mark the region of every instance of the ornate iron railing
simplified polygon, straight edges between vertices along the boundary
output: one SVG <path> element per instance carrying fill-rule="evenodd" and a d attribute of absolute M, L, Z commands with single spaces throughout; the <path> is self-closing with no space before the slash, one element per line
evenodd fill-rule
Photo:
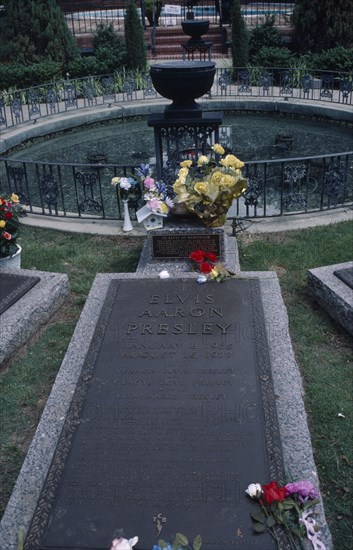
<path fill-rule="evenodd" d="M 353 204 L 353 151 L 338 154 L 277 160 L 253 161 L 247 163 L 244 172 L 248 180 L 248 188 L 242 197 L 235 202 L 229 213 L 229 219 L 279 216 L 327 210 Z M 64 217 L 75 217 L 99 219 L 123 219 L 123 208 L 115 187 L 111 185 L 111 177 L 135 174 L 136 167 L 130 165 L 45 163 L 41 162 L 14 160 L 2 157 L 0 161 L 0 193 L 17 193 L 30 212 L 37 214 Z M 130 201 L 132 216 L 143 203 L 141 186 L 134 200 Z"/>
<path fill-rule="evenodd" d="M 136 73 L 121 71 L 119 73 L 58 81 L 22 90 L 0 93 L 0 128 L 8 128 L 32 121 L 34 124 L 39 119 L 52 115 L 63 114 L 86 108 L 102 105 L 122 104 L 127 101 L 140 101 L 159 97 L 153 86 L 149 73 Z M 353 81 L 352 74 L 340 72 L 314 70 L 265 68 L 253 67 L 254 68 L 217 69 L 214 83 L 208 95 L 204 99 L 210 98 L 214 99 L 269 98 L 285 100 L 298 99 L 320 102 L 353 105 Z"/>
<path fill-rule="evenodd" d="M 124 18 L 127 2 L 123 0 L 111 4 L 107 3 L 103 6 L 91 5 L 86 2 L 66 3 L 62 3 L 62 6 L 67 24 L 71 32 L 76 36 L 81 34 L 96 33 L 98 24 L 103 23 L 108 24 L 112 24 L 116 30 L 122 29 L 124 24 Z M 252 2 L 248 0 L 241 0 L 241 12 L 248 26 L 259 25 L 265 21 L 266 16 L 270 15 L 274 17 L 275 26 L 288 27 L 291 25 L 291 16 L 293 12 L 294 2 Z M 226 14 L 226 21 L 228 22 L 230 12 L 231 2 L 223 2 L 220 0 L 218 3 L 213 0 L 198 0 L 193 9 L 195 18 L 209 19 L 213 24 L 218 22 L 221 8 Z M 176 22 L 180 25 L 181 20 L 186 19 L 187 5 L 187 0 L 173 0 L 173 5 L 180 5 L 181 9 L 180 15 L 175 17 Z M 160 20 L 161 24 L 165 23 L 164 18 L 166 15 L 163 7 Z M 137 1 L 137 6 L 140 11 L 141 2 Z"/>

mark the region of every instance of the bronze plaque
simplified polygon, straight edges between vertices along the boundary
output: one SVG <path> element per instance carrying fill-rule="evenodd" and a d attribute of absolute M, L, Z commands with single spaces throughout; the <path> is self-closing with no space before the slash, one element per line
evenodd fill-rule
<path fill-rule="evenodd" d="M 154 259 L 184 259 L 188 258 L 190 253 L 196 250 L 201 250 L 214 253 L 219 259 L 221 256 L 221 235 L 218 233 L 181 233 L 179 234 L 170 234 L 152 235 L 152 250 Z"/>
<path fill-rule="evenodd" d="M 269 535 L 255 536 L 249 514 L 258 508 L 243 492 L 251 482 L 283 481 L 281 450 L 259 285 L 258 281 L 234 279 L 225 282 L 199 285 L 193 280 L 125 280 L 112 282 L 74 399 L 57 446 L 56 452 L 25 543 L 25 550 L 66 550 L 109 549 L 115 528 L 123 528 L 125 538 L 140 537 L 135 550 L 150 550 L 160 537 L 169 541 L 176 532 L 183 532 L 191 540 L 199 533 L 203 539 L 202 550 L 231 550 L 235 548 L 269 550 L 277 548 Z"/>

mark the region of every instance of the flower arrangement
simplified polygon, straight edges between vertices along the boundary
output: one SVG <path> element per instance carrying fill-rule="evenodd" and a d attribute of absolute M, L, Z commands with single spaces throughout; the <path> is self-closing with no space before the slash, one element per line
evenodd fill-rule
<path fill-rule="evenodd" d="M 13 193 L 6 199 L 0 196 L 0 257 L 5 257 L 14 255 L 17 251 L 17 247 L 16 240 L 18 235 L 19 219 L 19 215 L 22 209 L 21 205 L 19 203 L 19 197 Z"/>
<path fill-rule="evenodd" d="M 150 168 L 149 164 L 141 164 L 140 168 L 136 172 L 143 182 L 144 191 L 144 195 L 143 197 L 149 210 L 155 214 L 166 216 L 174 205 L 173 200 L 169 197 L 167 187 L 165 183 L 161 181 L 157 181 L 152 176 L 153 174 Z"/>
<path fill-rule="evenodd" d="M 196 250 L 189 254 L 189 259 L 193 262 L 193 266 L 195 270 L 199 271 L 201 275 L 198 282 L 206 282 L 207 278 L 208 277 L 218 282 L 222 282 L 226 279 L 234 276 L 234 273 L 227 269 L 221 262 L 217 262 L 217 257 L 214 253 L 200 250 Z M 204 276 L 204 279 L 201 277 Z"/>
<path fill-rule="evenodd" d="M 298 550 L 301 546 L 301 541 L 309 539 L 314 550 L 325 550 L 326 548 L 319 538 L 319 530 L 313 517 L 311 508 L 319 503 L 319 493 L 313 484 L 307 480 L 303 480 L 292 483 L 289 483 L 281 487 L 274 481 L 264 485 L 257 483 L 251 483 L 245 491 L 249 497 L 255 500 L 261 505 L 258 511 L 251 514 L 254 529 L 256 533 L 269 532 L 272 537 L 276 540 L 279 548 L 279 542 L 274 527 L 277 525 L 281 526 L 286 532 L 288 536 L 291 548 Z"/>
<path fill-rule="evenodd" d="M 137 184 L 136 180 L 132 177 L 112 177 L 111 184 L 118 187 L 121 199 L 123 200 L 127 200 L 134 195 L 136 188 Z"/>
<path fill-rule="evenodd" d="M 241 169 L 245 164 L 231 153 L 226 155 L 224 149 L 220 144 L 216 144 L 211 148 L 215 154 L 215 158 L 204 155 L 199 156 L 196 163 L 190 160 L 181 161 L 177 179 L 172 187 L 176 195 L 173 201 L 177 204 L 183 203 L 188 211 L 192 212 L 198 216 L 207 227 L 218 227 L 224 225 L 228 211 L 234 200 L 242 195 L 246 189 L 247 181 L 242 175 Z"/>

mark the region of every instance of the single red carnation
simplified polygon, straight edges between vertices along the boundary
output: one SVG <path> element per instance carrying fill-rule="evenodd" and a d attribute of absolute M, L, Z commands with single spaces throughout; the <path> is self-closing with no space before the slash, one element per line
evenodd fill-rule
<path fill-rule="evenodd" d="M 279 502 L 285 499 L 286 497 L 287 491 L 285 487 L 280 488 L 277 484 L 277 482 L 272 480 L 269 484 L 265 485 L 262 486 L 264 493 L 264 497 L 267 503 L 270 504 L 275 501 Z"/>
<path fill-rule="evenodd" d="M 206 259 L 208 259 L 210 261 L 214 263 L 217 261 L 217 257 L 214 253 L 210 252 L 207 252 L 206 255 Z"/>
<path fill-rule="evenodd" d="M 5 212 L 4 215 L 4 219 L 8 219 L 8 220 L 13 218 L 13 216 L 12 212 Z"/>
<path fill-rule="evenodd" d="M 200 265 L 200 272 L 203 273 L 210 273 L 212 270 L 213 266 L 206 262 L 201 262 Z"/>
<path fill-rule="evenodd" d="M 203 261 L 205 258 L 205 252 L 204 252 L 200 250 L 196 250 L 191 253 L 190 252 L 189 258 L 199 263 L 203 262 Z"/>
<path fill-rule="evenodd" d="M 3 237 L 7 240 L 11 240 L 12 238 L 11 234 L 6 231 L 5 230 L 2 234 Z"/>

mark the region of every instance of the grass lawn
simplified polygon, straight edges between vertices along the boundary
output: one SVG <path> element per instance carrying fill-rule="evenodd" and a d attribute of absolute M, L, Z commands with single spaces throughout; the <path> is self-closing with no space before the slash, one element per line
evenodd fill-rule
<path fill-rule="evenodd" d="M 352 402 L 353 379 L 352 340 L 347 333 L 336 324 L 308 296 L 306 285 L 307 269 L 352 260 L 353 242 L 353 222 L 345 222 L 335 225 L 292 232 L 261 235 L 242 234 L 238 238 L 242 270 L 275 270 L 278 274 L 290 321 L 290 330 L 296 355 L 302 374 L 306 392 L 305 401 L 309 419 L 315 458 L 319 474 L 328 522 L 333 536 L 335 549 L 344 550 L 351 548 L 351 531 L 353 480 L 353 448 L 352 443 L 353 425 Z M 142 245 L 141 239 L 128 237 L 107 237 L 73 234 L 27 227 L 21 229 L 21 242 L 23 249 L 23 268 L 67 273 L 70 279 L 71 297 L 42 333 L 38 334 L 21 352 L 15 361 L 0 371 L 1 448 L 0 469 L 0 481 L 2 486 L 1 509 L 5 507 L 55 377 L 96 272 L 127 272 L 135 270 Z"/>

